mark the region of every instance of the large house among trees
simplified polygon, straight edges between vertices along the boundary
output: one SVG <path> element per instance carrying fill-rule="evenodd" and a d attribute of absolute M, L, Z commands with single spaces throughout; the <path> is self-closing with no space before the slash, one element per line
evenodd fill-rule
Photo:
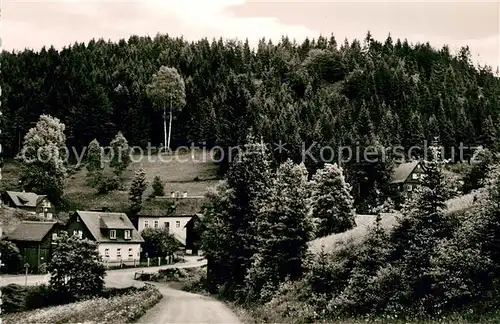
<path fill-rule="evenodd" d="M 140 263 L 140 247 L 144 240 L 125 213 L 85 211 L 76 211 L 70 217 L 67 228 L 69 235 L 76 235 L 82 238 L 86 238 L 97 242 L 99 252 L 105 262 L 109 265 L 118 265 L 120 264 L 133 265 Z"/>
<path fill-rule="evenodd" d="M 138 230 L 141 231 L 147 228 L 163 228 L 168 230 L 179 242 L 186 251 L 190 250 L 196 254 L 198 237 L 195 231 L 195 224 L 197 219 L 199 219 L 204 198 L 203 196 L 187 196 L 186 193 L 182 196 L 176 196 L 175 194 L 171 197 L 157 197 L 145 202 L 141 210 L 138 214 Z"/>
<path fill-rule="evenodd" d="M 2 203 L 10 207 L 18 209 L 31 214 L 35 214 L 48 220 L 52 220 L 55 212 L 54 207 L 46 195 L 39 195 L 32 192 L 27 192 L 7 191 L 2 194 Z"/>
<path fill-rule="evenodd" d="M 411 192 L 417 186 L 420 184 L 424 172 L 421 161 L 415 161 L 402 163 L 395 167 L 393 173 L 392 178 L 390 183 L 398 187 L 402 191 L 407 192 Z"/>

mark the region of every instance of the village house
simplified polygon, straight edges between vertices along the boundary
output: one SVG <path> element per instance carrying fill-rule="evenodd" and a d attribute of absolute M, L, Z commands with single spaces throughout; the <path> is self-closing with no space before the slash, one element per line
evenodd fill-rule
<path fill-rule="evenodd" d="M 33 273 L 38 273 L 42 264 L 47 263 L 51 257 L 54 241 L 57 237 L 58 233 L 61 229 L 61 225 L 57 222 L 45 221 L 22 221 L 10 234 L 6 235 L 4 239 L 14 243 L 18 248 L 23 258 L 21 266 L 28 264 L 29 266 L 29 271 Z"/>
<path fill-rule="evenodd" d="M 410 192 L 416 188 L 420 183 L 422 179 L 424 172 L 421 161 L 413 161 L 411 162 L 402 163 L 395 167 L 393 173 L 392 178 L 390 183 L 398 187 L 401 191 Z"/>
<path fill-rule="evenodd" d="M 39 195 L 35 193 L 31 192 L 25 192 L 7 191 L 2 194 L 2 203 L 7 206 L 18 209 L 31 214 L 35 214 L 47 220 L 52 220 L 55 212 L 54 206 L 50 201 L 46 195 Z"/>
<path fill-rule="evenodd" d="M 204 198 L 203 196 L 188 196 L 186 192 L 181 196 L 174 193 L 169 197 L 157 197 L 145 202 L 141 210 L 138 214 L 138 229 L 140 232 L 147 228 L 162 228 L 168 230 L 179 242 L 186 253 L 197 253 L 197 244 L 199 237 L 195 230 L 195 223 L 201 216 L 201 208 Z"/>
<path fill-rule="evenodd" d="M 140 260 L 141 245 L 144 241 L 126 214 L 122 213 L 91 211 L 76 211 L 70 217 L 67 228 L 69 235 L 76 235 L 81 238 L 86 238 L 94 241 L 98 243 L 98 250 L 104 261 L 109 265 L 117 265 L 121 264 L 132 265 L 138 264 Z"/>

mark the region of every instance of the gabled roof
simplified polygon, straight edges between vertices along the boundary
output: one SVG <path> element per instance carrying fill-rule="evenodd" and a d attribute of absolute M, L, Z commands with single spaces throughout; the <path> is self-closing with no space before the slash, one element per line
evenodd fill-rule
<path fill-rule="evenodd" d="M 12 233 L 8 234 L 6 238 L 7 240 L 18 241 L 22 241 L 41 242 L 46 235 L 50 232 L 57 223 L 57 222 L 31 221 L 24 221 L 19 224 Z"/>
<path fill-rule="evenodd" d="M 103 212 L 85 211 L 75 211 L 97 242 L 143 243 L 144 240 L 135 228 L 126 214 L 122 213 Z M 121 238 L 111 239 L 102 234 L 101 229 L 126 229 L 131 230 L 131 239 L 126 240 Z"/>
<path fill-rule="evenodd" d="M 396 184 L 405 182 L 412 173 L 416 167 L 420 164 L 420 161 L 414 161 L 412 162 L 402 163 L 395 168 L 392 176 L 391 183 Z"/>
<path fill-rule="evenodd" d="M 39 195 L 35 193 L 31 192 L 22 192 L 10 191 L 6 191 L 6 193 L 12 201 L 17 207 L 31 207 L 33 208 L 37 206 L 43 199 L 47 197 L 46 195 Z"/>
<path fill-rule="evenodd" d="M 185 216 L 192 216 L 200 214 L 204 200 L 204 196 L 193 196 L 189 197 L 182 197 L 178 198 L 168 197 L 157 197 L 144 202 L 142 209 L 138 214 L 139 216 L 162 217 L 166 217 L 170 216 L 174 217 Z"/>

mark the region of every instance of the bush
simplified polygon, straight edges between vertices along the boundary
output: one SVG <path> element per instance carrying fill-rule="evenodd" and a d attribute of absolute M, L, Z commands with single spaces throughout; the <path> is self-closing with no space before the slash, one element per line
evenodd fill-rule
<path fill-rule="evenodd" d="M 8 241 L 0 240 L 0 246 L 1 260 L 3 264 L 2 268 L 3 272 L 12 273 L 18 273 L 21 268 L 22 261 L 22 257 L 19 250 L 16 245 Z"/>
<path fill-rule="evenodd" d="M 2 313 L 5 314 L 22 311 L 25 310 L 26 289 L 22 286 L 14 284 L 10 284 L 1 288 L 2 294 Z"/>
<path fill-rule="evenodd" d="M 151 285 L 146 285 L 144 288 L 138 289 L 134 292 L 108 299 L 102 298 L 98 298 L 75 303 L 33 311 L 6 315 L 3 319 L 3 323 L 88 323 L 129 323 L 135 321 L 140 317 L 149 309 L 161 300 L 162 296 L 158 289 Z"/>
<path fill-rule="evenodd" d="M 101 174 L 103 173 L 99 173 L 99 176 L 96 182 L 97 189 L 99 194 L 105 194 L 114 190 L 116 190 L 120 188 L 121 182 L 119 177 L 115 175 L 113 176 L 105 176 Z"/>

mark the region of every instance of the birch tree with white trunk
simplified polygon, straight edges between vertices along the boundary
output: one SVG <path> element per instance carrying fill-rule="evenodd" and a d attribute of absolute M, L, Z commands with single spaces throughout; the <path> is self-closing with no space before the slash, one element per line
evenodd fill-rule
<path fill-rule="evenodd" d="M 172 127 L 173 114 L 174 110 L 180 110 L 186 105 L 185 84 L 183 79 L 175 67 L 170 67 L 162 66 L 157 73 L 153 75 L 151 83 L 146 88 L 148 96 L 151 98 L 156 108 L 163 110 L 164 132 L 164 146 L 168 149 L 170 149 L 170 143 Z M 167 125 L 166 118 L 167 106 L 169 110 L 169 120 L 168 135 L 167 132 Z"/>

